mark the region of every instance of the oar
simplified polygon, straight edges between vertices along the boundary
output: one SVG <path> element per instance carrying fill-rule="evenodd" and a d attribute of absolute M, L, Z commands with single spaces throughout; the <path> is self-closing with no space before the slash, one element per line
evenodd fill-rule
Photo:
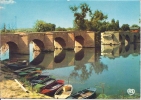
<path fill-rule="evenodd" d="M 24 88 L 21 83 L 19 83 L 17 79 L 14 79 L 19 85 L 26 93 L 29 93 L 29 91 Z"/>

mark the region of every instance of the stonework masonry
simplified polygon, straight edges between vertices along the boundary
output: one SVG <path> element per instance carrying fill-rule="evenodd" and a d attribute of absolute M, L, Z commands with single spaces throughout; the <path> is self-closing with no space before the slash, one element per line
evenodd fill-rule
<path fill-rule="evenodd" d="M 37 32 L 31 33 L 13 34 L 1 34 L 1 48 L 4 44 L 8 44 L 9 46 L 10 53 L 16 53 L 25 54 L 29 54 L 29 45 L 32 40 L 36 45 L 35 47 L 38 46 L 41 52 L 42 51 L 54 51 L 56 49 L 74 49 L 76 47 L 82 48 L 85 47 L 95 47 L 95 34 L 94 32 L 80 31 L 72 32 L 68 31 L 64 32 L 59 32 L 53 31 L 55 32 Z M 35 49 L 36 51 L 36 48 Z"/>

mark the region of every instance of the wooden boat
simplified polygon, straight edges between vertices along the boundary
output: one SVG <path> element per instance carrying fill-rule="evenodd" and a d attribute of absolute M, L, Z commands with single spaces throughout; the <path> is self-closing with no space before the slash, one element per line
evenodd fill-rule
<path fill-rule="evenodd" d="M 96 88 L 88 88 L 86 89 L 85 89 L 73 94 L 66 99 L 90 99 L 95 98 L 96 94 Z"/>
<path fill-rule="evenodd" d="M 36 85 L 38 83 L 42 83 L 46 81 L 46 83 L 48 79 L 52 77 L 51 75 L 43 75 L 41 74 L 35 77 L 31 80 L 30 81 L 32 85 Z"/>
<path fill-rule="evenodd" d="M 17 70 L 22 68 L 26 68 L 27 66 L 28 65 L 16 64 L 9 64 L 6 66 L 13 70 Z"/>
<path fill-rule="evenodd" d="M 64 99 L 71 95 L 71 94 L 73 90 L 73 89 L 72 85 L 68 84 L 67 84 L 63 86 L 56 91 L 54 95 L 54 98 L 59 99 Z"/>
<path fill-rule="evenodd" d="M 6 65 L 13 64 L 19 64 L 24 65 L 28 65 L 28 62 L 25 60 L 21 61 L 15 60 L 11 60 L 7 62 Z"/>
<path fill-rule="evenodd" d="M 29 66 L 25 68 L 24 68 L 14 71 L 15 75 L 16 74 L 24 73 L 22 74 L 27 73 L 28 75 L 29 72 L 39 70 L 42 68 L 33 67 L 29 67 Z"/>
<path fill-rule="evenodd" d="M 14 73 L 20 76 L 24 76 L 23 77 L 29 74 L 30 73 L 35 72 L 35 71 L 39 72 L 41 68 L 39 68 L 33 67 L 35 68 L 31 67 L 27 67 L 29 68 L 25 68 L 18 70 L 14 71 Z"/>
<path fill-rule="evenodd" d="M 26 79 L 28 80 L 32 80 L 33 79 L 42 73 L 42 71 L 40 70 L 36 70 L 38 71 L 33 71 L 25 76 Z"/>
<path fill-rule="evenodd" d="M 54 78 L 49 78 L 51 77 L 47 78 L 43 79 L 45 80 L 39 81 L 40 80 L 32 82 L 32 84 L 37 91 L 40 92 L 42 88 L 51 84 L 56 81 Z"/>
<path fill-rule="evenodd" d="M 52 83 L 47 85 L 42 88 L 40 92 L 41 94 L 54 95 L 54 94 L 58 89 L 64 85 L 64 80 L 57 80 L 53 82 Z"/>

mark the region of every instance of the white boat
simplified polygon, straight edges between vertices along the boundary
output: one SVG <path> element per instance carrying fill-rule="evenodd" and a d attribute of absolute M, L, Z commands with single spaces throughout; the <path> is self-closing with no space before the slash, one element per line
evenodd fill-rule
<path fill-rule="evenodd" d="M 71 94 L 73 90 L 73 89 L 72 85 L 68 84 L 67 84 L 63 86 L 56 91 L 54 95 L 54 98 L 59 99 L 64 99 L 71 95 Z"/>

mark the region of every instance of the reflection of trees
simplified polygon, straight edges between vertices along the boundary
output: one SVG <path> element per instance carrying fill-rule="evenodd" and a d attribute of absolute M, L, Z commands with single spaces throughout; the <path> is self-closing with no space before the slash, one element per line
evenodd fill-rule
<path fill-rule="evenodd" d="M 79 65 L 75 66 L 75 67 L 71 74 L 70 75 L 71 78 L 77 78 L 78 77 L 81 81 L 85 81 L 91 76 L 93 67 L 92 65 L 88 66 L 84 65 Z M 81 71 L 81 73 L 78 72 Z M 89 69 L 88 70 L 88 68 L 89 68 Z"/>
<path fill-rule="evenodd" d="M 108 70 L 108 66 L 99 61 L 94 63 L 93 62 L 93 66 L 96 74 L 100 74 L 99 73 L 101 74 L 105 68 L 105 70 Z"/>

